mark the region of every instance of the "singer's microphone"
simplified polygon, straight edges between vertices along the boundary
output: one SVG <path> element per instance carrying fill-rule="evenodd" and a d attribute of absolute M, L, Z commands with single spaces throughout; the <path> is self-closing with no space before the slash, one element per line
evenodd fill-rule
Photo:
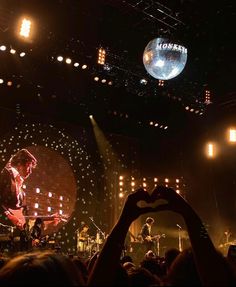
<path fill-rule="evenodd" d="M 183 228 L 178 224 L 176 224 L 177 227 L 181 229 Z"/>

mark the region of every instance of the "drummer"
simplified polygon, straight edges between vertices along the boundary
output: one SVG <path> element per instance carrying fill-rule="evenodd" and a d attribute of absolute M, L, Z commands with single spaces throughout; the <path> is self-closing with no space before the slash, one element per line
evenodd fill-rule
<path fill-rule="evenodd" d="M 77 249 L 79 252 L 83 252 L 88 251 L 89 245 L 89 232 L 88 234 L 89 226 L 87 224 L 83 224 L 81 229 L 78 233 L 77 238 Z"/>

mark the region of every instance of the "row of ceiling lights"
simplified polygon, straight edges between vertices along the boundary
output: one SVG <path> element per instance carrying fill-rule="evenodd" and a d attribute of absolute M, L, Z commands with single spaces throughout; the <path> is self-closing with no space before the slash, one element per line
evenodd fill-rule
<path fill-rule="evenodd" d="M 16 49 L 15 49 L 11 47 L 9 49 L 9 53 L 12 54 L 19 54 L 20 57 L 24 57 L 26 54 L 25 52 L 21 51 L 22 52 L 17 52 Z M 1 45 L 0 47 L 0 51 L 3 52 L 7 51 L 8 49 L 6 45 Z"/>

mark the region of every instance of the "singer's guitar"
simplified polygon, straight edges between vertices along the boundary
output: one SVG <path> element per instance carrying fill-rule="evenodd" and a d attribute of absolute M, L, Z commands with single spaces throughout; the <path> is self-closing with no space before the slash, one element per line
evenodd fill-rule
<path fill-rule="evenodd" d="M 19 209 L 12 209 L 4 207 L 6 206 L 1 206 L 4 208 L 5 212 L 5 214 L 7 217 L 13 224 L 15 226 L 19 229 L 22 230 L 24 229 L 24 225 L 28 219 L 33 219 L 40 218 L 46 222 L 46 221 L 50 221 L 57 220 L 57 225 L 60 221 L 64 222 L 67 222 L 68 220 L 67 216 L 59 215 L 59 214 L 36 216 L 30 215 L 32 216 L 25 216 L 23 213 L 23 207 Z"/>
<path fill-rule="evenodd" d="M 149 235 L 145 237 L 144 241 L 149 242 L 158 241 L 161 237 L 165 237 L 165 234 L 160 234 L 162 235 L 157 235 L 151 236 Z"/>
<path fill-rule="evenodd" d="M 32 239 L 32 247 L 42 247 L 46 245 L 46 244 L 49 240 L 49 235 L 45 235 L 47 236 L 44 236 L 40 238 Z"/>
<path fill-rule="evenodd" d="M 5 206 L 1 206 L 4 208 L 5 212 L 5 214 L 7 217 L 14 225 L 15 226 L 21 230 L 23 230 L 23 227 L 26 222 L 25 217 L 23 214 L 23 208 L 18 209 L 14 210 L 9 208 L 5 208 Z"/>

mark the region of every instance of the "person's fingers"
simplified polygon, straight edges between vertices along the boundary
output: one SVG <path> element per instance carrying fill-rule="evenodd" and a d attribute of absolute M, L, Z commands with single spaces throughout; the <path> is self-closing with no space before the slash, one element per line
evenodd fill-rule
<path fill-rule="evenodd" d="M 151 198 L 148 192 L 143 189 L 144 188 L 140 188 L 138 189 L 133 193 L 130 194 L 129 197 L 130 200 L 138 202 L 138 201 L 143 200 L 147 202 L 147 203 L 151 202 Z"/>

